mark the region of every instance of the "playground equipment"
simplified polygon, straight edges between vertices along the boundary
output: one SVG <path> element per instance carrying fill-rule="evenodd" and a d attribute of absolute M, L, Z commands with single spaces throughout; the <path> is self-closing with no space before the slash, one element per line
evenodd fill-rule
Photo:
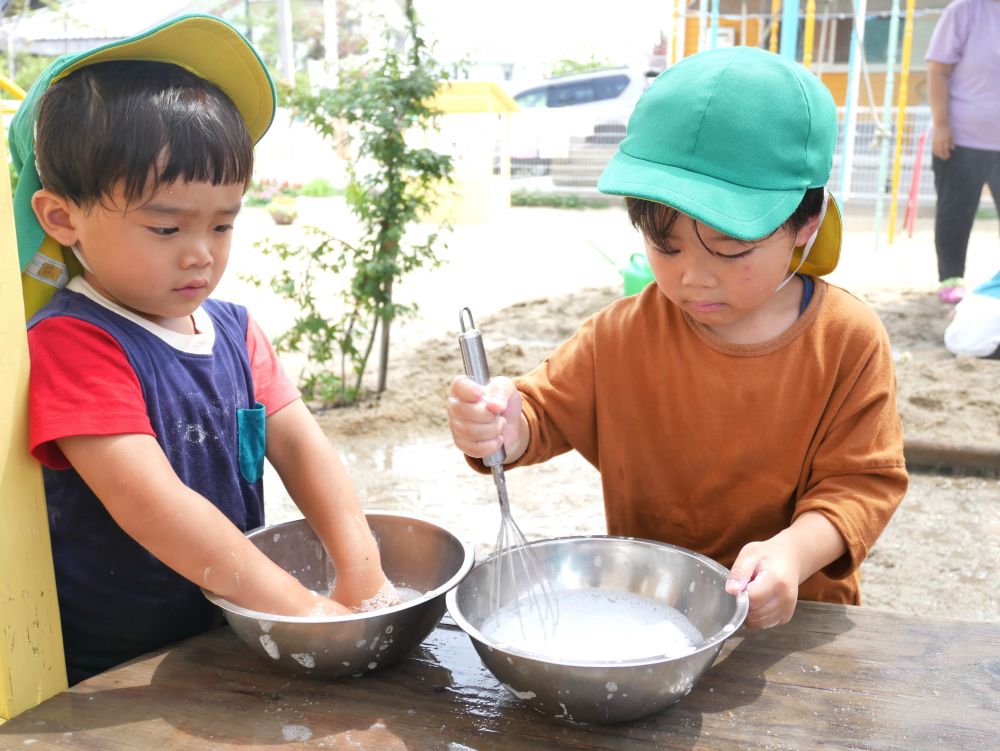
<path fill-rule="evenodd" d="M 815 0 L 807 0 L 803 42 L 803 58 L 802 65 L 808 69 L 812 69 L 812 56 L 815 28 Z"/>
<path fill-rule="evenodd" d="M 915 5 L 915 0 L 907 0 L 906 9 L 906 18 L 904 28 L 903 52 L 900 66 L 901 70 L 901 77 L 897 113 L 896 136 L 892 177 L 892 185 L 888 232 L 888 245 L 893 243 L 895 233 L 900 177 L 903 130 L 908 94 L 908 87 L 910 59 L 912 53 L 913 21 Z M 916 165 L 919 169 L 919 160 Z"/>
<path fill-rule="evenodd" d="M 917 203 L 920 184 L 920 179 L 921 171 L 920 166 L 922 162 L 925 144 L 930 131 L 929 129 L 920 135 L 916 148 L 915 165 L 911 175 L 911 183 L 904 218 L 904 227 L 907 231 L 908 237 L 912 237 L 915 226 L 917 211 Z"/>
<path fill-rule="evenodd" d="M 884 89 L 882 122 L 886 123 L 890 120 L 894 80 L 894 69 L 896 61 L 896 43 L 898 31 L 899 0 L 892 0 L 887 51 L 886 74 Z M 876 249 L 878 248 L 881 229 L 889 147 L 889 135 L 883 132 L 880 136 L 880 151 L 877 186 L 877 196 L 875 210 L 874 239 Z"/>
<path fill-rule="evenodd" d="M 0 633 L 0 723 L 66 689 L 63 649 L 50 548 L 47 517 L 40 468 L 27 452 L 27 410 L 28 354 L 20 273 L 17 256 L 10 185 L 7 179 L 0 180 L 0 349 L 0 536 Z M 0 88 L 16 96 L 25 94 L 12 81 L 0 76 Z M 5 139 L 0 138 L 0 161 L 8 158 Z"/>

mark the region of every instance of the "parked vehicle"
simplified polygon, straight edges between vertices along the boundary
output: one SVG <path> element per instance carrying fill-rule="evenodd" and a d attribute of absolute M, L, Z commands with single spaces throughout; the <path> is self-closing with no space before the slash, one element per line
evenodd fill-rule
<path fill-rule="evenodd" d="M 553 159 L 564 159 L 568 157 L 572 138 L 598 139 L 602 143 L 615 144 L 624 137 L 626 124 L 636 102 L 650 79 L 657 72 L 627 67 L 621 67 L 547 79 L 517 92 L 513 97 L 521 109 L 511 115 L 511 165 L 513 174 L 546 174 Z"/>

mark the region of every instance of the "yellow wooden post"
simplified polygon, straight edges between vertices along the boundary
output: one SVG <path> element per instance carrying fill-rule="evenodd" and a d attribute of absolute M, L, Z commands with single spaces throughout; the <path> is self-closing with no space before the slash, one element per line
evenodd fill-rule
<path fill-rule="evenodd" d="M 43 487 L 39 466 L 27 452 L 27 394 L 28 356 L 20 272 L 17 257 L 9 179 L 0 174 L 0 723 L 65 689 L 67 684 Z M 7 143 L 0 137 L 0 165 L 6 173 Z"/>
<path fill-rule="evenodd" d="M 803 44 L 803 66 L 810 70 L 812 66 L 813 50 L 815 27 L 815 0 L 807 0 Z"/>
<path fill-rule="evenodd" d="M 898 98 L 894 156 L 891 184 L 890 203 L 890 210 L 888 224 L 888 244 L 892 244 L 894 240 L 897 217 L 898 194 L 900 178 L 902 143 L 908 94 L 908 83 L 912 46 L 915 0 L 907 0 L 904 30 L 904 40 L 901 64 L 901 78 Z M 913 169 L 920 169 L 920 164 L 916 163 Z"/>
<path fill-rule="evenodd" d="M 779 21 L 781 12 L 782 0 L 772 0 L 771 9 L 772 26 L 770 31 L 769 44 L 768 50 L 773 53 L 778 53 L 780 23 Z"/>

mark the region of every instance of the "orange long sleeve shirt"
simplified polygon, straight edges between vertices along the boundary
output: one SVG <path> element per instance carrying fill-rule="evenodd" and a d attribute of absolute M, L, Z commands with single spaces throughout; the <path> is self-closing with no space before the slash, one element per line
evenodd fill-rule
<path fill-rule="evenodd" d="M 530 430 L 529 446 L 517 465 L 536 463 L 575 448 L 601 473 L 608 533 L 664 541 L 695 550 L 730 567 L 747 542 L 767 539 L 789 526 L 798 515 L 813 510 L 823 513 L 844 537 L 848 553 L 800 584 L 800 599 L 860 604 L 859 566 L 902 499 L 908 483 L 890 347 L 884 327 L 870 309 L 847 292 L 817 279 L 813 299 L 798 320 L 778 338 L 754 345 L 731 345 L 692 320 L 650 285 L 642 294 L 617 301 L 595 315 L 533 371 L 517 380 Z"/>

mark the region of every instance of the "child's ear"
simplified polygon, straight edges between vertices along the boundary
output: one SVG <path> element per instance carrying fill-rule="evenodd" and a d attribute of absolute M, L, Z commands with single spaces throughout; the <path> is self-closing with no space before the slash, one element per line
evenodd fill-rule
<path fill-rule="evenodd" d="M 806 224 L 796 232 L 794 244 L 796 248 L 804 246 L 809 239 L 818 228 L 820 220 L 820 215 L 818 214 L 808 220 Z"/>
<path fill-rule="evenodd" d="M 75 226 L 75 205 L 71 201 L 48 190 L 43 189 L 34 193 L 32 200 L 32 207 L 42 229 L 62 246 L 71 247 L 77 242 L 77 230 Z"/>

